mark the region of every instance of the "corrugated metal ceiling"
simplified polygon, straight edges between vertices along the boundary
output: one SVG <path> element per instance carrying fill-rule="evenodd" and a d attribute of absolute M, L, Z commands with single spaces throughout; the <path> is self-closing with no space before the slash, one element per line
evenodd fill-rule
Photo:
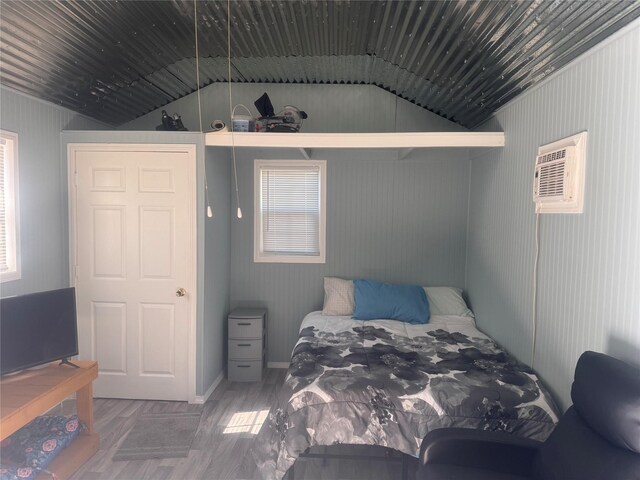
<path fill-rule="evenodd" d="M 504 103 L 553 72 L 640 15 L 639 0 L 607 1 L 541 0 L 527 1 L 398 1 L 265 0 L 259 1 L 231 1 L 232 81 L 241 82 L 361 83 L 377 85 L 469 128 L 479 124 Z M 0 81 L 6 86 L 64 106 L 116 126 L 195 91 L 194 1 L 4 1 L 0 1 Z M 227 1 L 197 1 L 201 86 L 227 80 Z"/>

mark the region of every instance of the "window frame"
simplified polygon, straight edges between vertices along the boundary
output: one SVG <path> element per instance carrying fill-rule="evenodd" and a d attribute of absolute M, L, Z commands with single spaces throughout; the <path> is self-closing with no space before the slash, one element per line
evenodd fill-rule
<path fill-rule="evenodd" d="M 326 160 L 275 160 L 255 159 L 254 164 L 254 263 L 287 263 L 320 264 L 326 263 L 326 183 L 327 171 Z M 261 168 L 272 167 L 304 168 L 304 167 L 314 166 L 319 168 L 320 184 L 319 190 L 320 202 L 319 228 L 318 232 L 319 255 L 315 256 L 303 255 L 275 255 L 262 252 L 262 225 L 261 202 Z"/>
<path fill-rule="evenodd" d="M 18 280 L 21 278 L 20 235 L 19 181 L 18 162 L 18 134 L 16 133 L 0 129 L 0 138 L 11 145 L 11 159 L 5 158 L 5 183 L 4 188 L 6 196 L 10 201 L 5 203 L 5 212 L 7 228 L 6 236 L 7 262 L 8 270 L 4 272 L 0 271 L 0 283 Z"/>

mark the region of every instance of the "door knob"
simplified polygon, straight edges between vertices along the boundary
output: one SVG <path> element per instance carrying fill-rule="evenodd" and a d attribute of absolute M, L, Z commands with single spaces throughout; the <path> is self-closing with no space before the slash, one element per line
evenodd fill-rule
<path fill-rule="evenodd" d="M 183 288 L 178 288 L 176 291 L 176 296 L 178 297 L 182 297 L 186 295 L 187 291 Z"/>

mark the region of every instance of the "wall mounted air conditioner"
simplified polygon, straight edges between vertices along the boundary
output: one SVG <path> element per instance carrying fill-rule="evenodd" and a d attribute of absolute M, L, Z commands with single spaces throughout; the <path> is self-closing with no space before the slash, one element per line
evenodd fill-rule
<path fill-rule="evenodd" d="M 586 155 L 587 133 L 586 131 L 558 141 L 539 147 L 535 165 L 533 192 L 533 200 L 536 205 L 536 213 L 583 213 L 585 159 Z"/>

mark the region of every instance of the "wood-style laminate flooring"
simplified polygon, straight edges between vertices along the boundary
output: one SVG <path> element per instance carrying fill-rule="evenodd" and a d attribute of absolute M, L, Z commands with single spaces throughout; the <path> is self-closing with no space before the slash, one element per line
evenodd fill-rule
<path fill-rule="evenodd" d="M 205 405 L 190 405 L 184 402 L 145 401 L 110 399 L 94 399 L 95 428 L 100 435 L 100 450 L 78 470 L 71 480 L 252 480 L 262 478 L 249 453 L 259 427 L 260 412 L 268 411 L 274 401 L 286 373 L 285 369 L 268 369 L 262 382 L 244 383 L 222 381 Z M 137 415 L 143 412 L 175 412 L 202 411 L 201 422 L 187 458 L 179 458 L 125 461 L 112 461 L 113 456 L 123 439 L 134 425 Z M 401 476 L 401 466 L 399 462 L 375 461 L 364 459 L 308 459 L 299 459 L 295 465 L 294 480 L 357 480 L 361 479 L 384 480 L 399 480 Z M 336 454 L 381 454 L 373 447 L 343 447 Z M 60 408 L 66 415 L 74 410 L 73 401 L 67 401 Z M 320 453 L 326 450 L 318 446 L 312 453 Z M 412 471 L 408 479 L 415 478 Z M 410 470 L 416 468 L 413 461 Z"/>

